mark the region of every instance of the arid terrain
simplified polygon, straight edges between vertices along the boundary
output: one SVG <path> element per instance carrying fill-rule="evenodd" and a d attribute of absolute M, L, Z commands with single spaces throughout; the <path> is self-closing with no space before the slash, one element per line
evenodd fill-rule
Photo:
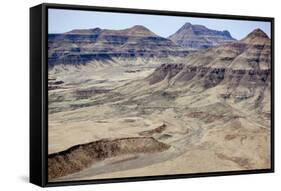
<path fill-rule="evenodd" d="M 95 29 L 83 30 L 74 30 L 67 33 L 49 35 L 49 68 L 48 87 L 49 91 L 48 166 L 49 181 L 59 181 L 80 180 L 193 173 L 258 169 L 270 169 L 271 63 L 271 40 L 262 30 L 256 29 L 241 40 L 233 39 L 228 31 L 214 31 L 203 26 L 187 23 L 168 39 L 158 36 L 144 27 L 138 25 L 128 29 L 120 30 Z"/>

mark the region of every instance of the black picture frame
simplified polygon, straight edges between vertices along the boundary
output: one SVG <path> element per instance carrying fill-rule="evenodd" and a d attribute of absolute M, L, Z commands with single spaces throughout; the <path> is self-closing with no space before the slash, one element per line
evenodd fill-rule
<path fill-rule="evenodd" d="M 220 176 L 246 174 L 269 173 L 274 172 L 274 18 L 269 17 L 246 16 L 200 13 L 165 11 L 156 10 L 134 9 L 107 7 L 102 7 L 79 5 L 49 4 L 41 4 L 34 7 L 30 8 L 30 182 L 39 186 L 44 187 L 91 184 L 102 183 L 124 182 L 139 181 L 156 180 L 199 177 Z M 57 9 L 82 10 L 123 13 L 141 14 L 158 15 L 182 16 L 226 19 L 260 21 L 266 21 L 271 23 L 271 93 L 271 168 L 267 169 L 254 170 L 232 171 L 201 173 L 168 175 L 139 177 L 121 178 L 77 181 L 57 182 L 48 182 L 47 177 L 47 170 L 48 132 L 48 63 L 48 12 L 48 8 Z"/>

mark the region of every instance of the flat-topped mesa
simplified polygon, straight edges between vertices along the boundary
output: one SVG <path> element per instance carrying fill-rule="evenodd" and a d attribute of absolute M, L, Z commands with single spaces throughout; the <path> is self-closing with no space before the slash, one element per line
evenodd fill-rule
<path fill-rule="evenodd" d="M 247 44 L 270 44 L 270 39 L 266 33 L 265 32 L 258 28 L 259 29 L 256 29 L 250 33 L 244 38 L 240 41 Z"/>
<path fill-rule="evenodd" d="M 65 33 L 66 34 L 71 34 L 82 35 L 93 34 L 97 34 L 101 32 L 103 30 L 100 28 L 92 28 L 90 29 L 75 29 Z"/>
<path fill-rule="evenodd" d="M 143 58 L 154 59 L 172 57 L 185 57 L 190 51 L 184 49 L 170 40 L 162 37 L 155 34 L 145 27 L 140 25 L 136 25 L 129 28 L 118 30 L 94 28 L 92 29 L 76 29 L 67 33 L 57 34 L 48 34 L 48 44 L 49 48 L 48 55 L 48 59 L 50 68 L 58 64 L 85 64 L 94 61 L 107 63 L 108 61 L 112 62 L 115 58 L 130 59 Z"/>
<path fill-rule="evenodd" d="M 109 35 L 123 35 L 142 36 L 157 36 L 156 34 L 151 31 L 147 28 L 141 25 L 136 25 L 129 28 L 123 29 L 103 29 L 96 27 L 98 28 L 84 29 L 75 29 L 65 33 L 65 34 L 82 35 L 92 35 L 96 34 Z"/>

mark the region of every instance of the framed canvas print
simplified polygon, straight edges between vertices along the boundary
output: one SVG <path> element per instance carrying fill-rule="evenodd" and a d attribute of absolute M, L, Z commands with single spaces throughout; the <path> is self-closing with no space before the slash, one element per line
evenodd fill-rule
<path fill-rule="evenodd" d="M 193 177 L 261 173 L 274 172 L 274 18 L 264 17 L 224 15 L 148 10 L 50 4 L 41 4 L 30 9 L 30 182 L 42 186 L 52 186 L 163 179 Z"/>

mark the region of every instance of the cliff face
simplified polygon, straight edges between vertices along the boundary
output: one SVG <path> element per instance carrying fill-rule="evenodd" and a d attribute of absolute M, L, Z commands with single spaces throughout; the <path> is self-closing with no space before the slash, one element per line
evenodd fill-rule
<path fill-rule="evenodd" d="M 154 71 L 154 73 L 147 78 L 151 86 L 162 81 L 167 81 L 171 84 L 176 85 L 182 85 L 198 91 L 204 91 L 216 87 L 219 91 L 215 93 L 226 99 L 232 98 L 236 101 L 246 100 L 250 98 L 254 98 L 254 103 L 257 107 L 261 101 L 265 98 L 264 94 L 271 95 L 266 91 L 270 91 L 271 69 L 271 55 L 270 40 L 267 35 L 259 29 L 249 34 L 248 36 L 240 41 L 227 44 L 212 48 L 204 52 L 195 53 L 187 57 L 186 62 L 173 64 L 173 63 L 162 64 L 161 66 Z"/>
<path fill-rule="evenodd" d="M 218 31 L 209 29 L 204 26 L 200 25 L 193 25 L 189 23 L 187 23 L 181 27 L 178 31 L 169 37 L 170 40 L 183 47 L 186 48 L 198 50 L 199 49 L 204 49 L 222 44 L 235 41 L 236 40 L 232 37 L 228 31 Z"/>
<path fill-rule="evenodd" d="M 220 84 L 227 84 L 233 87 L 240 86 L 262 86 L 269 82 L 270 82 L 271 70 L 269 69 L 260 70 L 254 69 L 249 69 L 245 70 L 241 69 L 219 68 L 203 67 L 187 66 L 183 66 L 183 64 L 163 64 L 148 78 L 150 84 L 155 84 L 163 80 L 167 79 L 173 81 L 174 84 L 181 83 L 195 82 L 197 81 L 202 87 L 206 89 L 214 87 Z"/>
<path fill-rule="evenodd" d="M 185 58 L 185 63 L 169 64 L 164 64 L 159 68 L 155 72 L 155 76 L 158 72 L 167 74 L 174 73 L 176 70 L 182 77 L 184 69 L 187 72 L 201 71 L 200 68 L 210 68 L 211 71 L 219 69 L 223 69 L 225 71 L 257 71 L 268 70 L 272 67 L 270 66 L 271 60 L 271 43 L 269 37 L 259 29 L 256 29 L 245 38 L 240 41 L 229 43 L 216 47 L 211 48 L 204 52 L 200 52 L 194 53 Z"/>
<path fill-rule="evenodd" d="M 93 60 L 109 60 L 115 57 L 128 58 L 143 57 L 148 58 L 159 57 L 178 56 L 180 57 L 185 56 L 190 52 L 183 49 L 170 40 L 156 35 L 145 27 L 137 25 L 134 27 L 122 30 L 110 30 L 95 28 L 96 29 L 80 30 L 75 30 L 62 34 L 49 34 L 48 42 L 49 50 L 48 58 L 50 67 L 56 64 L 84 64 Z"/>

